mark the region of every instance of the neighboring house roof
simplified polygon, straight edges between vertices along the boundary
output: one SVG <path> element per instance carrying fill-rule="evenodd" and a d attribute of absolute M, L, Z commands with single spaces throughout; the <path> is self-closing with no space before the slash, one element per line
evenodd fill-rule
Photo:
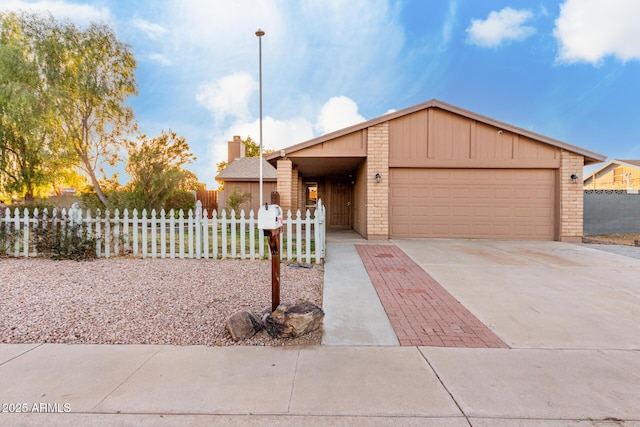
<path fill-rule="evenodd" d="M 518 134 L 582 155 L 585 161 L 585 165 L 602 162 L 606 159 L 606 156 L 560 141 L 502 122 L 463 109 L 443 102 L 435 99 L 429 101 L 375 118 L 331 133 L 326 134 L 299 144 L 291 146 L 285 149 L 285 153 L 289 154 L 333 139 L 354 132 L 403 116 L 409 115 L 418 111 L 430 108 L 438 108 L 444 110 Z M 264 157 L 271 161 L 276 159 L 281 156 L 281 150 L 278 150 Z"/>
<path fill-rule="evenodd" d="M 603 175 L 619 166 L 626 166 L 635 169 L 640 169 L 640 160 L 621 160 L 613 159 L 603 166 L 590 174 L 584 177 L 583 182 L 585 184 L 589 184 L 595 177 L 599 175 Z"/>
<path fill-rule="evenodd" d="M 260 176 L 259 166 L 260 166 L 259 158 L 253 158 L 244 157 L 236 159 L 218 174 L 215 179 L 219 181 L 258 181 Z M 277 170 L 263 158 L 263 181 L 277 181 Z"/>

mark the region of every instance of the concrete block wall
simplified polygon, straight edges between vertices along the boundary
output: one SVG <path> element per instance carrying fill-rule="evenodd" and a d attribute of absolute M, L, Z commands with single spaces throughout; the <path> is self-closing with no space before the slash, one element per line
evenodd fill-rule
<path fill-rule="evenodd" d="M 368 128 L 367 139 L 367 170 L 366 174 L 367 186 L 367 229 L 367 239 L 388 239 L 389 231 L 389 122 L 384 122 Z M 376 182 L 375 177 L 376 173 L 381 173 L 381 183 Z"/>
<path fill-rule="evenodd" d="M 583 176 L 584 157 L 580 155 L 565 150 L 561 150 L 561 165 L 559 173 L 560 199 L 560 241 L 580 242 L 583 235 L 583 188 L 582 186 Z M 577 183 L 573 182 L 570 177 L 573 173 L 578 176 Z"/>
<path fill-rule="evenodd" d="M 629 194 L 625 191 L 619 190 L 588 190 L 584 192 L 584 235 L 619 234 L 629 234 L 640 233 L 640 194 Z"/>

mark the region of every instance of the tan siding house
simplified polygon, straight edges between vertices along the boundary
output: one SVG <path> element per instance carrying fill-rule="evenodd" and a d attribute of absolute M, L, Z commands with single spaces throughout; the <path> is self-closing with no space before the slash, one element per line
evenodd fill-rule
<path fill-rule="evenodd" d="M 640 190 L 640 160 L 612 160 L 604 166 L 584 178 L 584 190 Z"/>
<path fill-rule="evenodd" d="M 575 175 L 581 180 L 583 165 L 602 162 L 606 157 L 436 100 L 428 102 L 386 115 L 295 145 L 266 157 L 277 169 L 281 205 L 286 209 L 308 208 L 314 204 L 306 196 L 311 186 L 325 202 L 328 228 L 351 228 L 368 239 L 406 238 L 413 237 L 518 239 L 578 241 L 582 238 L 583 188 L 571 175 Z"/>
<path fill-rule="evenodd" d="M 215 179 L 224 183 L 224 189 L 218 193 L 218 202 L 219 210 L 225 209 L 229 212 L 228 201 L 229 196 L 234 192 L 241 194 L 246 193 L 251 194 L 251 200 L 240 205 L 240 209 L 245 211 L 246 218 L 249 218 L 250 211 L 254 210 L 254 216 L 257 220 L 257 214 L 260 202 L 260 188 L 259 184 L 260 170 L 260 158 L 247 158 L 244 154 L 244 146 L 239 136 L 234 136 L 233 141 L 228 141 L 228 166 L 217 175 Z M 271 193 L 276 191 L 277 170 L 269 163 L 263 159 L 263 202 L 270 202 L 271 198 Z"/>

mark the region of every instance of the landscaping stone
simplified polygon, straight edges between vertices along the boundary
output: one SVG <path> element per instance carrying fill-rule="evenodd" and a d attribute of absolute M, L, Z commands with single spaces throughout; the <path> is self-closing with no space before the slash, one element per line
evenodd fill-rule
<path fill-rule="evenodd" d="M 254 315 L 246 311 L 242 311 L 236 313 L 229 318 L 226 323 L 226 327 L 234 340 L 237 341 L 243 340 L 251 337 L 262 329 L 262 324 Z"/>
<path fill-rule="evenodd" d="M 278 338 L 288 338 L 297 337 L 316 330 L 321 327 L 324 317 L 324 313 L 322 309 L 309 301 L 305 301 L 294 304 L 280 304 L 274 312 L 264 317 L 264 326 L 267 332 L 271 337 Z"/>

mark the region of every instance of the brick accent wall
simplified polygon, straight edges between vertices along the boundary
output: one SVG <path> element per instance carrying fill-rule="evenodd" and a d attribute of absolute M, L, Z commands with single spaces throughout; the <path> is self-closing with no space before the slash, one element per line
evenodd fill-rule
<path fill-rule="evenodd" d="M 280 196 L 280 205 L 284 212 L 292 208 L 292 188 L 295 182 L 292 182 L 293 173 L 292 168 L 292 163 L 289 159 L 277 160 L 277 190 Z"/>
<path fill-rule="evenodd" d="M 367 186 L 367 211 L 366 215 L 367 221 L 367 239 L 388 239 L 389 231 L 389 122 L 382 123 L 368 128 L 367 139 L 367 170 L 366 174 Z M 376 172 L 381 174 L 381 182 L 377 183 L 375 179 Z"/>
<path fill-rule="evenodd" d="M 561 165 L 559 174 L 560 198 L 560 241 L 580 242 L 583 235 L 583 212 L 584 208 L 583 201 L 583 184 L 582 186 L 584 160 L 583 156 L 565 150 L 561 150 Z M 578 182 L 574 184 L 569 176 L 575 173 L 578 177 Z"/>
<path fill-rule="evenodd" d="M 299 198 L 300 189 L 299 188 L 299 175 L 298 171 L 295 167 L 292 171 L 291 186 L 292 186 L 291 203 L 291 210 L 294 215 L 297 209 L 300 209 Z"/>

